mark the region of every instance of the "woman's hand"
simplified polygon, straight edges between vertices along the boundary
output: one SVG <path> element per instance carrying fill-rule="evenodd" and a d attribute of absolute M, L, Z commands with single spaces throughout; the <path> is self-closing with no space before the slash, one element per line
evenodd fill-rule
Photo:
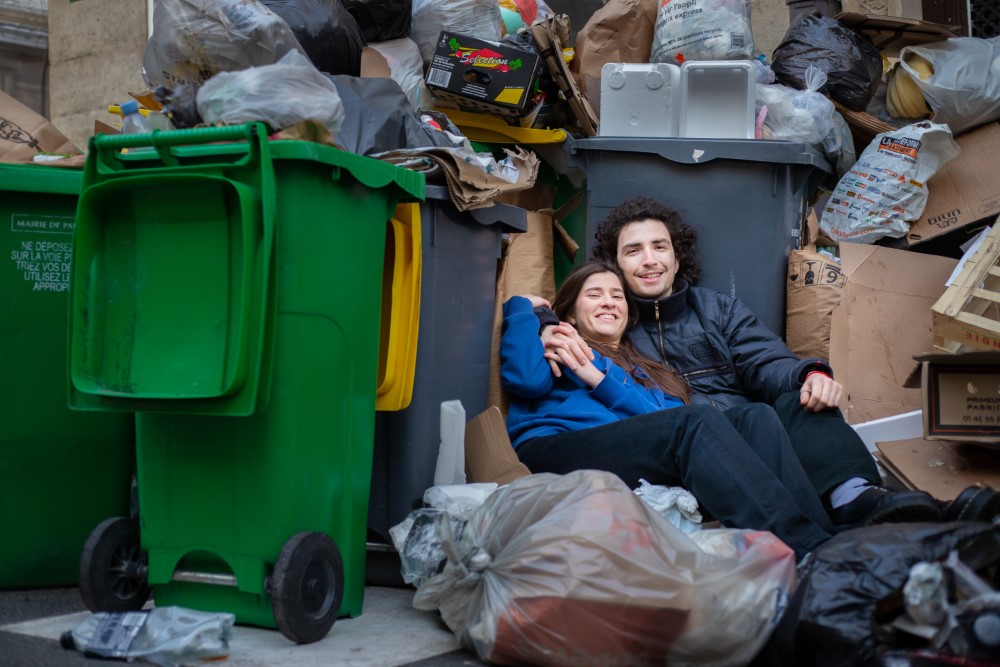
<path fill-rule="evenodd" d="M 561 377 L 561 364 L 574 371 L 584 365 L 589 364 L 594 357 L 593 352 L 574 327 L 566 322 L 560 322 L 559 324 L 547 327 L 542 331 L 541 338 L 545 352 L 544 356 L 548 360 L 554 376 Z"/>

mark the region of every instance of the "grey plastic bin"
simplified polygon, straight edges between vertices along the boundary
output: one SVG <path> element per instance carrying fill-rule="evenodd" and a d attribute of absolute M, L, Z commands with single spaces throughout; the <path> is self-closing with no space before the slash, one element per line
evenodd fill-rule
<path fill-rule="evenodd" d="M 699 231 L 698 249 L 702 267 L 700 284 L 740 298 L 775 334 L 784 335 L 786 262 L 789 251 L 798 248 L 801 226 L 809 196 L 832 169 L 823 155 L 810 146 L 788 142 L 716 139 L 612 138 L 581 139 L 567 144 L 567 150 L 583 166 L 587 181 L 587 256 L 593 251 L 595 229 L 615 206 L 635 196 L 650 196 L 682 214 L 682 219 Z"/>
<path fill-rule="evenodd" d="M 461 399 L 468 419 L 486 409 L 497 267 L 503 231 L 527 231 L 526 211 L 506 204 L 459 213 L 443 186 L 426 186 L 426 201 L 420 205 L 422 260 L 420 315 L 412 404 L 402 411 L 377 413 L 373 472 L 368 519 L 369 535 L 389 544 L 388 528 L 403 520 L 433 481 L 440 441 L 440 402 Z M 369 559 L 369 580 L 378 579 Z"/>

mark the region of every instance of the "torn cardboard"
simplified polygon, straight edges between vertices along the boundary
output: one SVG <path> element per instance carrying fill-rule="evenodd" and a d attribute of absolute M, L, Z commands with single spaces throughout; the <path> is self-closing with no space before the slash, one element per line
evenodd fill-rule
<path fill-rule="evenodd" d="M 503 417 L 497 407 L 492 406 L 468 422 L 465 431 L 465 453 L 466 475 L 467 483 L 486 483 L 491 482 L 501 485 L 507 484 L 516 479 L 530 474 L 529 470 L 518 458 L 511 444 Z"/>
<path fill-rule="evenodd" d="M 922 217 L 912 224 L 904 239 L 909 247 L 1000 213 L 1000 171 L 995 167 L 996 157 L 1000 152 L 1000 123 L 992 122 L 961 135 L 955 139 L 960 149 L 959 155 L 950 161 L 927 182 L 928 198 Z"/>
<path fill-rule="evenodd" d="M 945 290 L 945 284 L 957 262 L 953 259 L 862 244 L 842 243 L 840 247 L 841 267 L 846 279 L 840 302 L 833 312 L 831 321 L 830 360 L 837 379 L 846 389 L 845 417 L 851 425 L 920 409 L 923 403 L 919 389 L 905 389 L 903 385 L 913 366 L 913 357 L 932 348 L 931 307 Z"/>
<path fill-rule="evenodd" d="M 530 30 L 548 69 L 549 74 L 560 90 L 576 120 L 581 133 L 587 137 L 597 136 L 598 118 L 592 106 L 577 85 L 563 57 L 563 44 L 568 42 L 568 18 L 565 14 L 550 17 L 531 26 Z"/>
<path fill-rule="evenodd" d="M 877 443 L 880 462 L 909 489 L 922 490 L 940 500 L 951 501 L 966 488 L 973 485 L 1000 488 L 1000 453 L 972 445 L 943 441 L 933 441 L 920 438 Z"/>
<path fill-rule="evenodd" d="M 46 119 L 9 95 L 0 91 L 0 162 L 9 163 L 32 163 L 35 156 L 44 153 L 78 156 L 83 154 L 59 130 Z M 53 166 L 82 166 L 82 160 L 78 160 L 73 164 L 66 164 L 64 160 L 44 163 Z"/>

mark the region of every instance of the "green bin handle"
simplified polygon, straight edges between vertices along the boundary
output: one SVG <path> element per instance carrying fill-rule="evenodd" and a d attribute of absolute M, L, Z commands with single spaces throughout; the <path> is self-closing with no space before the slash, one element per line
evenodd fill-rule
<path fill-rule="evenodd" d="M 179 160 L 170 151 L 171 147 L 224 142 L 247 141 L 253 151 L 268 135 L 262 123 L 249 123 L 235 126 L 200 128 L 168 131 L 156 130 L 144 133 L 116 135 L 95 135 L 91 141 L 92 152 L 97 153 L 98 163 L 112 171 L 119 171 L 123 168 L 115 157 L 121 149 L 153 147 L 164 164 L 168 166 L 179 166 Z"/>

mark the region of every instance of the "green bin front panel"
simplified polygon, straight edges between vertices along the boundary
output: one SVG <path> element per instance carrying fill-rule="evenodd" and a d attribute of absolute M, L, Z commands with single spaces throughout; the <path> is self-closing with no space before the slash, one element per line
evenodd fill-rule
<path fill-rule="evenodd" d="M 133 415 L 73 412 L 69 409 L 65 381 L 67 370 L 67 312 L 75 212 L 82 179 L 81 171 L 37 165 L 0 164 L 0 350 L 0 522 L 5 536 L 0 540 L 0 588 L 26 588 L 74 585 L 77 580 L 81 548 L 91 530 L 106 517 L 128 514 L 128 492 L 134 442 Z"/>

